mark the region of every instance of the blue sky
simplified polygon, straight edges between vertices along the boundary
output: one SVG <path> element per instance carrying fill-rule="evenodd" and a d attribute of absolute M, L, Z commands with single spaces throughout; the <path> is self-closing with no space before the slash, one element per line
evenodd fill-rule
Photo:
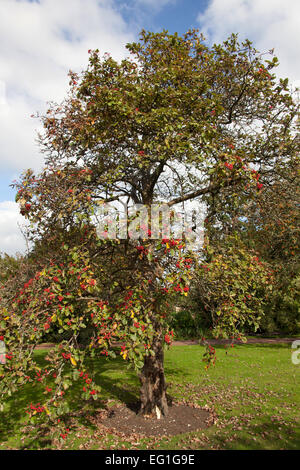
<path fill-rule="evenodd" d="M 165 29 L 183 34 L 190 28 L 200 28 L 209 43 L 224 41 L 232 32 L 238 33 L 241 39 L 249 38 L 260 51 L 267 51 L 274 47 L 281 64 L 277 74 L 283 77 L 288 77 L 293 85 L 299 84 L 300 74 L 299 56 L 300 4 L 297 0 L 211 0 L 0 0 L 0 251 L 12 253 L 23 250 L 25 245 L 18 226 L 24 222 L 14 201 L 14 193 L 8 186 L 25 169 L 30 167 L 37 171 L 42 167 L 43 160 L 35 140 L 40 123 L 29 116 L 38 111 L 45 111 L 48 101 L 61 101 L 66 93 L 68 85 L 68 70 L 80 71 L 86 67 L 88 60 L 88 49 L 99 48 L 101 52 L 110 52 L 113 57 L 120 61 L 127 53 L 125 47 L 126 43 L 137 40 L 140 29 L 159 31 Z"/>

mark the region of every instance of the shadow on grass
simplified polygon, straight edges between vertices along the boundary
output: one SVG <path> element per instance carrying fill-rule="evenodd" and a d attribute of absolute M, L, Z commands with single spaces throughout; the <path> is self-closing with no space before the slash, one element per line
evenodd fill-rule
<path fill-rule="evenodd" d="M 97 384 L 101 387 L 104 397 L 111 400 L 115 400 L 124 403 L 131 409 L 135 410 L 140 398 L 139 394 L 140 392 L 140 384 L 137 372 L 131 368 L 127 368 L 122 359 L 118 357 L 112 361 L 110 361 L 99 363 L 97 360 L 98 369 L 95 376 Z M 182 377 L 183 371 L 181 368 L 177 367 L 177 368 L 166 365 L 165 370 L 167 380 L 169 375 L 173 377 Z M 168 395 L 168 400 L 172 402 L 172 397 Z"/>
<path fill-rule="evenodd" d="M 229 450 L 299 450 L 300 446 L 300 435 L 299 428 L 296 432 L 291 426 L 286 426 L 285 429 L 278 430 L 278 424 L 267 421 L 256 426 L 250 426 L 248 425 L 244 432 L 237 436 L 234 436 L 234 430 L 230 434 L 230 440 L 223 435 L 218 436 L 214 435 L 212 438 L 212 442 L 217 445 L 220 449 Z"/>

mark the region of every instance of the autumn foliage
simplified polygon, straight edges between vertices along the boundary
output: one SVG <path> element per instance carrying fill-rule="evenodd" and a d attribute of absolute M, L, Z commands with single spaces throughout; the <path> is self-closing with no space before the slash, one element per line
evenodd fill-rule
<path fill-rule="evenodd" d="M 52 104 L 43 119 L 44 131 L 40 138 L 40 145 L 45 157 L 45 167 L 38 176 L 28 169 L 15 185 L 21 212 L 32 224 L 29 235 L 33 248 L 28 259 L 21 263 L 19 273 L 2 285 L 0 330 L 8 351 L 6 364 L 1 366 L 1 398 L 14 393 L 26 383 L 38 384 L 45 391 L 43 404 L 28 404 L 27 413 L 33 419 L 46 418 L 56 423 L 69 410 L 64 399 L 74 381 L 80 383 L 82 400 L 98 399 L 102 391 L 86 368 L 86 358 L 101 355 L 113 358 L 117 354 L 137 369 L 141 383 L 141 413 L 155 415 L 168 412 L 163 361 L 164 346 L 171 344 L 173 337 L 169 322 L 176 299 L 188 296 L 192 286 L 196 290 L 212 319 L 215 336 L 240 337 L 245 324 L 259 325 L 262 313 L 261 306 L 272 286 L 272 274 L 268 260 L 262 261 L 253 249 L 249 249 L 241 234 L 225 231 L 217 236 L 219 226 L 225 227 L 232 207 L 250 207 L 271 184 L 281 162 L 287 167 L 295 161 L 298 147 L 295 137 L 297 106 L 289 92 L 287 80 L 278 81 L 272 71 L 278 59 L 263 60 L 248 40 L 240 45 L 234 35 L 223 44 L 209 48 L 196 30 L 182 36 L 141 31 L 140 42 L 127 45 L 130 56 L 118 63 L 106 53 L 101 58 L 99 50 L 90 51 L 88 68 L 80 74 L 70 73 L 70 88 L 65 101 L 59 105 Z M 150 222 L 145 236 L 138 239 L 102 239 L 97 234 L 97 209 L 112 200 L 148 206 L 161 201 L 174 209 L 192 200 L 209 208 L 204 228 L 205 244 L 190 251 L 185 238 L 167 237 L 152 239 Z M 70 334 L 47 355 L 47 368 L 39 369 L 33 358 L 34 347 L 54 328 Z M 78 339 L 82 330 L 91 331 L 88 347 L 81 348 Z M 205 359 L 213 363 L 216 357 L 210 346 Z M 48 376 L 55 379 L 55 386 L 46 385 Z"/>

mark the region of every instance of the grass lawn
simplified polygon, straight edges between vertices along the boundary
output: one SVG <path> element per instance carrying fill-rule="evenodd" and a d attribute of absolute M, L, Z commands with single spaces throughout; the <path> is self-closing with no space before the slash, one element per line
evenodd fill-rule
<path fill-rule="evenodd" d="M 291 349 L 289 344 L 249 344 L 227 349 L 222 346 L 217 346 L 217 359 L 216 366 L 206 370 L 202 361 L 203 347 L 198 345 L 186 346 L 174 346 L 166 351 L 165 358 L 166 377 L 169 384 L 168 393 L 177 401 L 192 402 L 214 410 L 217 416 L 217 422 L 212 426 L 204 430 L 169 437 L 141 438 L 134 436 L 125 439 L 118 435 L 106 434 L 88 417 L 108 404 L 109 406 L 121 401 L 129 402 L 136 401 L 139 395 L 139 384 L 135 372 L 128 369 L 121 357 L 111 361 L 99 359 L 91 364 L 97 372 L 97 381 L 102 388 L 101 400 L 94 402 L 92 410 L 82 414 L 82 402 L 78 399 L 78 416 L 75 412 L 70 425 L 70 433 L 63 444 L 51 440 L 51 433 L 38 440 L 24 439 L 22 430 L 26 419 L 25 408 L 28 403 L 44 402 L 44 395 L 31 386 L 25 388 L 8 401 L 0 419 L 0 449 L 42 448 L 89 449 L 254 449 L 300 449 L 300 366 L 291 363 Z M 45 350 L 37 350 L 35 354 L 40 364 L 44 365 Z M 78 385 L 67 391 L 75 397 L 78 392 Z"/>

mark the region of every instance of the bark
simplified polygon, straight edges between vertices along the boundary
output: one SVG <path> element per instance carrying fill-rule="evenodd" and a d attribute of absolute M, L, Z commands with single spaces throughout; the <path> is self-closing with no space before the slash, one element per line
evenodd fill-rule
<path fill-rule="evenodd" d="M 144 364 L 139 377 L 141 385 L 140 394 L 141 406 L 139 414 L 144 415 L 149 415 L 159 419 L 168 414 L 168 408 L 166 392 L 167 386 L 164 373 L 164 361 L 163 340 L 161 334 L 154 341 L 152 348 L 155 354 L 154 356 L 150 355 L 145 357 Z"/>

